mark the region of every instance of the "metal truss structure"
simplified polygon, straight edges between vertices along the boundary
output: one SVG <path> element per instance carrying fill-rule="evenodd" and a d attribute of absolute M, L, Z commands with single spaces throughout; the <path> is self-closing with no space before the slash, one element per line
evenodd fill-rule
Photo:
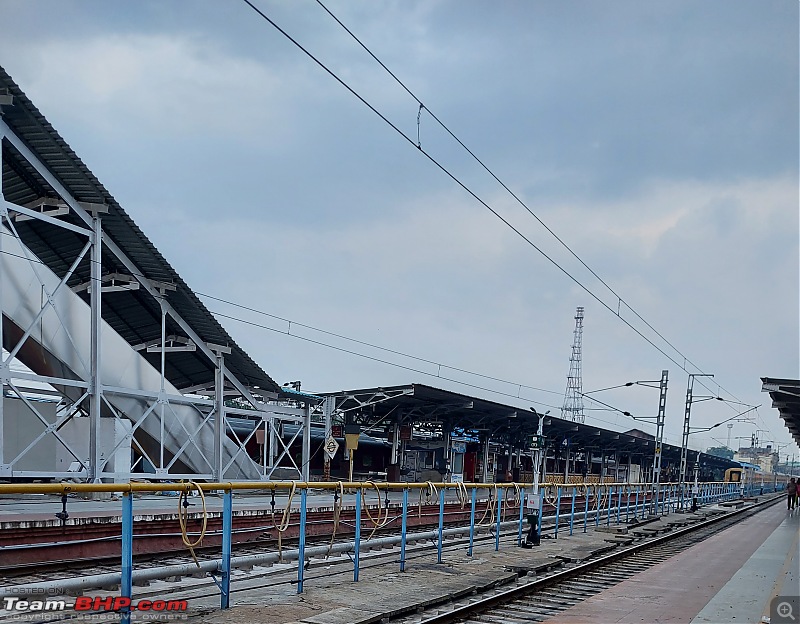
<path fill-rule="evenodd" d="M 574 422 L 585 423 L 582 388 L 582 336 L 584 312 L 584 307 L 578 307 L 576 312 L 575 321 L 574 338 L 570 360 L 570 367 L 562 414 L 562 418 L 568 418 Z"/>
<path fill-rule="evenodd" d="M 289 396 L 239 348 L 27 98 L 0 67 L 0 168 L 3 177 L 0 198 L 0 301 L 2 305 L 0 372 L 0 477 L 121 481 L 134 477 L 161 480 L 262 480 L 282 478 L 309 480 L 311 396 Z M 28 367 L 24 372 L 10 365 L 17 361 Z M 53 454 L 68 460 L 57 466 Z"/>

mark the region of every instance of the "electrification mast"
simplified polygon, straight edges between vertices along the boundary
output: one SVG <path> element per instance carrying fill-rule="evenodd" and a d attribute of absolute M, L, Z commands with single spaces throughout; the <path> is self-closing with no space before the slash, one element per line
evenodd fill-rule
<path fill-rule="evenodd" d="M 584 312 L 584 308 L 579 306 L 576 310 L 574 336 L 570 365 L 564 402 L 562 409 L 562 418 L 567 418 L 575 422 L 585 422 L 582 389 L 582 336 Z"/>

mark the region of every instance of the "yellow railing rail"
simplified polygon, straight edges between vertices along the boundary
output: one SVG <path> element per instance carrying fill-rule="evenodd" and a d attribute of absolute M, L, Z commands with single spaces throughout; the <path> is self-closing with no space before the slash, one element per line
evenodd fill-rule
<path fill-rule="evenodd" d="M 310 482 L 288 481 L 248 482 L 219 482 L 197 483 L 186 481 L 177 483 L 151 483 L 141 482 L 119 483 L 70 483 L 0 484 L 0 494 L 53 494 L 86 493 L 117 493 L 121 494 L 141 492 L 186 492 L 195 491 L 199 488 L 205 492 L 220 491 L 288 491 L 292 489 L 299 490 L 335 490 L 343 488 L 351 490 L 367 487 L 371 489 L 388 490 L 447 488 L 462 487 L 458 484 L 450 482 L 423 482 L 419 483 L 362 481 L 358 482 Z M 573 483 L 546 482 L 540 483 L 540 488 L 553 487 L 611 487 L 652 488 L 652 483 L 621 483 L 609 482 L 601 483 L 591 482 Z M 530 489 L 532 483 L 518 482 L 505 483 L 467 483 L 461 484 L 468 489 L 520 488 Z M 660 488 L 680 485 L 677 483 L 661 483 Z M 703 482 L 698 485 L 704 485 L 724 482 Z M 686 482 L 691 486 L 693 482 Z"/>

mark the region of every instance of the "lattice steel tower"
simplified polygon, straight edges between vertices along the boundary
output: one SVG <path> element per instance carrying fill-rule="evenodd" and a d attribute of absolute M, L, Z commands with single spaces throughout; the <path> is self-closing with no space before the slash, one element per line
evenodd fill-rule
<path fill-rule="evenodd" d="M 570 360 L 570 367 L 562 412 L 562 418 L 568 418 L 573 421 L 582 423 L 585 421 L 582 391 L 582 335 L 584 312 L 584 307 L 577 307 L 575 321 L 574 338 Z"/>

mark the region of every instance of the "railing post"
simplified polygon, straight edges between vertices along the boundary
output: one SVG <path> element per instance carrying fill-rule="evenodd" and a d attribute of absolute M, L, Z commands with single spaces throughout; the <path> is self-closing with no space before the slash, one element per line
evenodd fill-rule
<path fill-rule="evenodd" d="M 362 495 L 361 488 L 357 488 L 356 493 L 355 527 L 354 556 L 354 580 L 356 583 L 359 579 L 359 564 L 360 552 L 361 530 L 361 499 Z"/>
<path fill-rule="evenodd" d="M 638 519 L 639 499 L 639 488 L 637 485 L 635 496 L 635 506 L 634 504 L 635 509 L 634 518 Z"/>
<path fill-rule="evenodd" d="M 616 523 L 618 524 L 620 523 L 621 503 L 621 488 L 618 488 L 617 492 L 616 519 Z"/>
<path fill-rule="evenodd" d="M 598 527 L 599 525 L 599 518 L 600 508 L 601 494 L 602 490 L 600 485 L 596 486 L 595 496 L 596 500 L 595 515 L 595 526 Z"/>
<path fill-rule="evenodd" d="M 132 598 L 132 565 L 133 561 L 132 557 L 133 553 L 132 545 L 133 537 L 133 513 L 132 506 L 133 492 L 127 492 L 123 494 L 122 503 L 122 540 L 121 563 L 121 573 L 120 596 L 129 600 Z M 130 622 L 130 608 L 126 607 L 121 610 L 120 616 L 122 623 L 127 624 Z"/>
<path fill-rule="evenodd" d="M 554 536 L 557 540 L 559 527 L 560 517 L 560 506 L 561 500 L 562 488 L 559 486 L 557 489 L 557 497 L 555 515 L 555 523 Z"/>
<path fill-rule="evenodd" d="M 503 488 L 497 488 L 498 495 L 497 500 L 497 514 L 496 523 L 495 546 L 495 550 L 498 551 L 499 549 L 500 532 L 501 518 L 501 514 L 503 498 Z"/>
<path fill-rule="evenodd" d="M 231 564 L 232 542 L 232 490 L 223 491 L 222 543 L 221 578 L 220 597 L 220 607 L 227 610 L 230 606 Z M 301 510 L 301 526 L 303 523 L 305 512 Z M 301 545 L 305 542 L 301 540 Z M 299 587 L 297 591 L 302 591 Z"/>
<path fill-rule="evenodd" d="M 403 491 L 402 510 L 401 531 L 401 541 L 400 564 L 400 570 L 402 573 L 405 569 L 405 556 L 406 552 L 407 530 L 408 499 L 409 492 L 408 488 L 404 488 Z"/>
<path fill-rule="evenodd" d="M 437 562 L 442 564 L 442 551 L 443 533 L 444 511 L 445 488 L 442 488 L 439 492 L 439 509 L 438 532 L 437 557 Z"/>
<path fill-rule="evenodd" d="M 522 544 L 523 522 L 524 511 L 525 489 L 521 487 L 519 497 L 519 514 L 518 537 L 517 541 L 519 546 L 523 545 Z"/>
<path fill-rule="evenodd" d="M 543 505 L 544 501 L 544 489 L 539 489 L 539 508 L 540 512 L 538 516 L 537 527 L 537 534 L 541 537 L 542 524 L 542 520 L 544 513 L 544 509 Z"/>
<path fill-rule="evenodd" d="M 573 535 L 574 515 L 575 509 L 576 489 L 577 488 L 573 487 L 571 501 L 570 525 L 569 534 L 571 536 Z"/>
<path fill-rule="evenodd" d="M 587 526 L 589 506 L 589 488 L 587 484 L 585 487 L 585 505 L 583 521 L 583 532 L 586 533 L 587 531 Z"/>
<path fill-rule="evenodd" d="M 613 486 L 608 486 L 608 494 L 607 517 L 607 526 L 610 526 L 611 515 L 611 511 L 613 495 Z"/>
<path fill-rule="evenodd" d="M 299 594 L 303 592 L 304 571 L 305 563 L 304 550 L 305 552 L 306 522 L 307 498 L 307 488 L 304 487 L 301 491 L 300 519 L 298 551 L 297 592 Z"/>
<path fill-rule="evenodd" d="M 628 486 L 627 489 L 626 511 L 626 524 L 629 520 L 630 512 L 630 486 Z M 656 513 L 658 513 L 658 510 L 656 506 Z"/>
<path fill-rule="evenodd" d="M 470 525 L 468 556 L 472 557 L 473 553 L 475 519 L 477 487 L 473 487 L 471 497 Z"/>

